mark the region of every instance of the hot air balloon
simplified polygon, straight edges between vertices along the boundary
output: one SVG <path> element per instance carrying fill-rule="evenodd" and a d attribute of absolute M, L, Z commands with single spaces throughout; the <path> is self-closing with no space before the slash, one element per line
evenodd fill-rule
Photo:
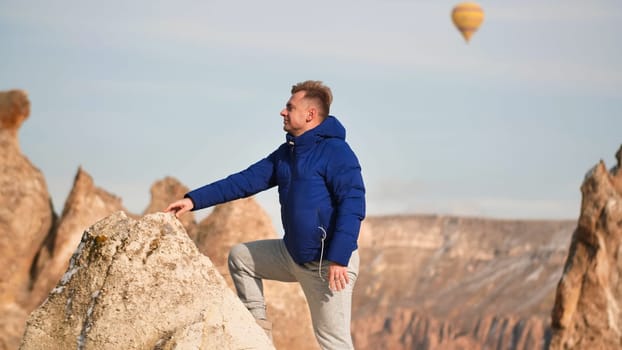
<path fill-rule="evenodd" d="M 481 24 L 484 18 L 484 13 L 481 7 L 477 3 L 471 2 L 464 2 L 454 6 L 452 13 L 452 19 L 454 24 L 461 33 L 468 44 L 471 37 Z"/>

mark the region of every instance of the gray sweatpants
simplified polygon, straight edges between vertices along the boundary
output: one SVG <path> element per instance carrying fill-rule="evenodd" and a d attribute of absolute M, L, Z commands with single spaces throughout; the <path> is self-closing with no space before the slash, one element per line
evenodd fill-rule
<path fill-rule="evenodd" d="M 295 263 L 287 251 L 283 239 L 271 239 L 244 243 L 233 246 L 229 255 L 228 266 L 239 297 L 256 319 L 266 319 L 266 311 L 262 279 L 276 280 L 286 282 L 299 282 L 306 297 L 311 313 L 313 327 L 317 341 L 322 349 L 353 349 L 350 331 L 352 292 L 358 274 L 359 264 L 358 250 L 353 252 L 348 267 L 349 283 L 344 290 L 334 292 L 329 289 L 328 280 L 328 261 L 324 260 L 322 264 L 323 281 L 319 274 L 319 262 L 312 262 L 301 265 Z"/>

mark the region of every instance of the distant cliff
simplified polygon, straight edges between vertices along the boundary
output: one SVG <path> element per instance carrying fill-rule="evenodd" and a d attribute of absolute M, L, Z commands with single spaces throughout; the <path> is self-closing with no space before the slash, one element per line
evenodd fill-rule
<path fill-rule="evenodd" d="M 362 266 L 354 301 L 354 337 L 357 348 L 372 349 L 386 346 L 391 349 L 545 349 L 550 339 L 549 315 L 572 233 L 575 225 L 575 221 L 549 221 L 499 220 L 442 216 L 409 215 L 403 216 L 371 217 L 365 220 L 360 240 Z"/>

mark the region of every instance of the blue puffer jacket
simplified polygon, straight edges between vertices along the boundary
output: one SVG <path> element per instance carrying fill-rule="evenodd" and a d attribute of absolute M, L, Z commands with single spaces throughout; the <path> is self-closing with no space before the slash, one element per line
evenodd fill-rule
<path fill-rule="evenodd" d="M 365 215 L 365 190 L 358 159 L 345 141 L 345 128 L 335 117 L 329 116 L 318 126 L 297 137 L 287 134 L 285 143 L 267 157 L 252 165 L 245 170 L 218 181 L 189 192 L 186 196 L 193 201 L 196 210 L 252 195 L 278 185 L 285 244 L 294 261 L 300 264 L 320 260 L 324 243 L 324 259 L 346 266 L 353 251 L 357 249 L 357 242 L 361 221 Z"/>

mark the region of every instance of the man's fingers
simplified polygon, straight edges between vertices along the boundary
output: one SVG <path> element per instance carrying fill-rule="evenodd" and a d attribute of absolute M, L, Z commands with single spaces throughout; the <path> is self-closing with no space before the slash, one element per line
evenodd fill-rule
<path fill-rule="evenodd" d="M 165 212 L 173 214 L 176 216 L 178 216 L 180 214 L 181 208 L 179 207 L 174 207 L 176 206 L 168 208 L 167 207 L 167 211 L 166 209 Z"/>
<path fill-rule="evenodd" d="M 337 277 L 333 270 L 329 270 L 328 278 L 329 280 L 329 289 L 333 291 L 335 291 L 337 288 L 336 282 L 338 281 L 336 279 Z"/>
<path fill-rule="evenodd" d="M 338 265 L 333 263 L 334 264 L 329 265 L 328 274 L 329 284 L 329 288 L 333 291 L 340 291 L 346 288 L 346 287 L 350 282 L 346 267 Z"/>
<path fill-rule="evenodd" d="M 348 282 L 347 281 L 347 277 L 344 276 L 339 279 L 340 287 L 341 287 L 340 290 L 341 290 L 345 289 Z"/>
<path fill-rule="evenodd" d="M 341 278 L 337 280 L 337 287 L 338 291 L 345 289 L 346 285 L 345 279 Z"/>
<path fill-rule="evenodd" d="M 347 275 L 347 274 L 342 275 L 338 276 L 337 274 L 334 274 L 333 278 L 329 277 L 329 288 L 334 291 L 340 291 L 346 288 L 347 284 L 349 283 L 349 279 Z"/>
<path fill-rule="evenodd" d="M 182 206 L 178 206 L 176 207 L 175 207 L 173 212 L 178 219 L 182 214 L 183 214 L 189 210 L 186 207 Z"/>
<path fill-rule="evenodd" d="M 179 206 L 177 202 L 167 205 L 169 206 L 163 211 L 166 212 L 177 212 L 179 210 Z"/>
<path fill-rule="evenodd" d="M 171 213 L 175 214 L 175 216 L 179 218 L 182 214 L 189 210 L 189 209 L 186 204 L 182 201 L 177 201 L 171 204 L 163 211 L 167 213 Z"/>

